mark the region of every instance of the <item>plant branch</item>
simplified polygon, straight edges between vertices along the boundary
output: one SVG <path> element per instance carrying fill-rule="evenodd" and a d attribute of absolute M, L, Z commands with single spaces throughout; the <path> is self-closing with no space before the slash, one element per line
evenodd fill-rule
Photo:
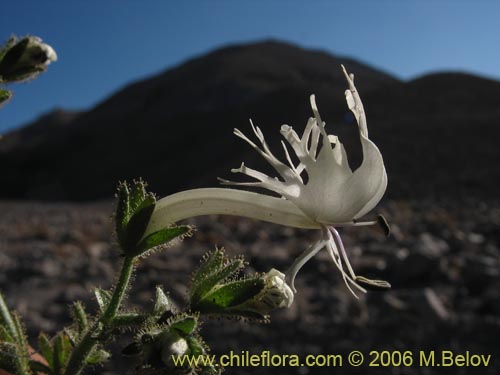
<path fill-rule="evenodd" d="M 76 346 L 73 351 L 70 358 L 64 375 L 79 375 L 84 368 L 88 357 L 95 348 L 98 343 L 107 339 L 107 334 L 102 334 L 104 329 L 113 321 L 120 307 L 129 283 L 134 267 L 134 257 L 125 257 L 122 266 L 118 282 L 115 287 L 110 301 L 106 309 L 100 318 L 85 335 L 82 339 Z"/>

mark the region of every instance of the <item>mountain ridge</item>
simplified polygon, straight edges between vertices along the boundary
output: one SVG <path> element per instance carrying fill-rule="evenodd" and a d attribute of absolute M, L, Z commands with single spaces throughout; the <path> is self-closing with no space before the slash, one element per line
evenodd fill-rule
<path fill-rule="evenodd" d="M 356 77 L 356 82 L 365 105 L 372 137 L 383 153 L 392 185 L 387 192 L 397 197 L 417 194 L 438 194 L 458 190 L 462 194 L 491 194 L 491 189 L 480 180 L 484 174 L 484 161 L 499 162 L 500 158 L 492 143 L 498 132 L 494 124 L 500 120 L 500 113 L 493 98 L 500 96 L 500 82 L 462 73 L 435 73 L 408 81 L 403 81 L 351 59 L 334 56 L 322 51 L 311 51 L 276 41 L 229 46 L 197 57 L 158 74 L 125 86 L 90 110 L 79 113 L 68 121 L 45 119 L 45 129 L 41 118 L 36 123 L 37 137 L 33 137 L 33 125 L 6 135 L 5 142 L 0 142 L 0 162 L 4 167 L 4 183 L 0 190 L 0 196 L 7 198 L 86 200 L 110 197 L 117 181 L 141 176 L 151 182 L 152 189 L 164 195 L 181 189 L 216 185 L 216 176 L 229 176 L 229 169 L 237 166 L 242 161 L 258 167 L 264 164 L 254 152 L 235 139 L 230 130 L 235 127 L 248 131 L 248 118 L 252 117 L 261 128 L 271 144 L 279 147 L 279 125 L 289 123 L 301 130 L 311 113 L 308 102 L 309 94 L 316 93 L 319 107 L 330 133 L 338 134 L 345 144 L 354 165 L 360 161 L 359 143 L 343 95 L 346 85 L 339 66 L 343 63 Z M 453 131 L 470 131 L 467 121 L 477 121 L 476 129 L 468 136 L 480 146 L 467 155 L 459 148 L 463 138 Z M 450 173 L 449 178 L 438 172 L 431 173 L 407 154 L 410 150 L 427 163 L 435 163 L 438 154 L 443 164 L 439 168 Z M 413 172 L 434 180 L 435 189 L 429 192 L 429 182 L 421 183 Z M 457 168 L 456 162 L 468 165 L 464 172 Z M 500 173 L 495 172 L 492 177 L 500 179 Z M 418 138 L 421 148 L 412 141 Z"/>

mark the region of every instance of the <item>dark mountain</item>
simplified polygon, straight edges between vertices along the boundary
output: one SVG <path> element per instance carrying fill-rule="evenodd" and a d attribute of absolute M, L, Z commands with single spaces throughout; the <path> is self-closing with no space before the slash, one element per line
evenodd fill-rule
<path fill-rule="evenodd" d="M 426 76 L 409 82 L 403 82 L 351 59 L 332 56 L 323 52 L 306 50 L 284 43 L 270 41 L 248 45 L 227 47 L 187 62 L 161 74 L 126 87 L 90 111 L 78 114 L 51 114 L 24 128 L 7 135 L 0 145 L 0 160 L 3 176 L 0 194 L 5 198 L 68 199 L 92 199 L 112 196 L 117 180 L 142 176 L 151 183 L 152 189 L 163 195 L 181 189 L 217 185 L 216 176 L 228 177 L 230 168 L 238 166 L 243 161 L 262 169 L 264 164 L 252 150 L 231 134 L 235 126 L 249 133 L 248 117 L 261 127 L 272 145 L 278 146 L 280 124 L 288 123 L 300 131 L 311 113 L 308 101 L 309 94 L 315 93 L 322 114 L 331 132 L 340 135 L 352 156 L 353 165 L 360 160 L 356 129 L 348 112 L 343 95 L 346 85 L 339 66 L 343 64 L 354 74 L 366 108 L 371 135 L 384 154 L 390 179 L 389 194 L 394 196 L 429 194 L 490 194 L 497 190 L 491 182 L 500 181 L 500 172 L 497 167 L 500 157 L 495 141 L 499 134 L 500 106 L 496 103 L 500 97 L 500 83 L 464 74 L 439 74 Z"/>

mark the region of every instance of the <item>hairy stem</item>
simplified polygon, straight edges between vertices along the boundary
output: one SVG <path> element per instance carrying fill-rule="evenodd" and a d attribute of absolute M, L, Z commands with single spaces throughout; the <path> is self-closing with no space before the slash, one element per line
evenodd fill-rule
<path fill-rule="evenodd" d="M 77 375 L 81 373 L 85 366 L 87 359 L 99 342 L 108 338 L 103 336 L 101 331 L 107 327 L 114 319 L 123 299 L 133 271 L 134 265 L 134 257 L 125 257 L 122 266 L 118 282 L 115 287 L 110 301 L 106 309 L 100 318 L 85 335 L 76 346 L 73 351 L 69 360 L 65 373 L 65 375 Z"/>

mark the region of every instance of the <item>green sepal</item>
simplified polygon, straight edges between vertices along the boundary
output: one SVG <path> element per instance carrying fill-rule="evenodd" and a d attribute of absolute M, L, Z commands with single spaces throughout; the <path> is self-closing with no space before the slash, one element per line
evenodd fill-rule
<path fill-rule="evenodd" d="M 147 236 L 143 239 L 140 242 L 136 247 L 136 251 L 131 253 L 134 256 L 140 255 L 151 249 L 167 244 L 171 241 L 178 237 L 181 237 L 188 234 L 192 231 L 192 227 L 187 225 L 183 225 L 181 226 L 175 226 L 167 228 L 162 229 Z"/>
<path fill-rule="evenodd" d="M 137 248 L 139 242 L 143 236 L 148 225 L 156 203 L 155 197 L 152 194 L 147 196 L 133 213 L 128 223 L 123 244 L 123 249 L 126 256 L 137 256 L 139 252 Z"/>
<path fill-rule="evenodd" d="M 266 286 L 262 278 L 254 277 L 246 279 L 233 281 L 214 289 L 195 304 L 190 307 L 202 313 L 217 314 L 233 314 L 238 312 L 238 306 L 254 297 Z M 243 312 L 244 308 L 240 310 Z"/>
<path fill-rule="evenodd" d="M 155 195 L 146 191 L 146 184 L 143 180 L 133 181 L 131 185 L 123 182 L 118 185 L 116 196 L 118 201 L 116 211 L 116 230 L 117 238 L 124 256 L 133 257 L 139 256 L 154 247 L 162 244 L 179 235 L 178 234 L 169 239 L 168 235 L 171 233 L 161 231 L 156 233 L 150 234 L 147 238 L 143 238 L 156 204 L 156 200 Z"/>
<path fill-rule="evenodd" d="M 221 267 L 223 266 L 224 262 L 227 262 L 228 258 L 225 253 L 224 248 L 216 248 L 213 252 L 209 252 L 204 255 L 201 263 L 198 269 L 194 274 L 192 280 L 192 288 L 196 288 L 196 286 L 200 283 L 209 275 L 213 273 Z"/>
<path fill-rule="evenodd" d="M 140 179 L 138 180 L 134 180 L 130 186 L 129 201 L 130 211 L 132 215 L 137 212 L 143 203 L 146 198 L 148 194 L 146 190 L 147 183 Z"/>
<path fill-rule="evenodd" d="M 237 275 L 244 267 L 244 262 L 242 258 L 236 258 L 234 259 L 226 259 L 222 264 L 217 267 L 211 267 L 212 273 L 204 273 L 204 275 L 201 279 L 198 275 L 194 275 L 190 296 L 191 294 L 190 301 L 192 305 L 196 305 L 200 300 L 205 298 L 207 294 L 209 294 L 216 285 L 221 284 L 226 280 Z M 214 254 L 219 259 L 219 255 L 214 253 Z"/>
<path fill-rule="evenodd" d="M 120 182 L 118 185 L 116 195 L 117 201 L 117 205 L 115 217 L 115 228 L 117 236 L 118 241 L 120 245 L 124 243 L 125 239 L 125 235 L 128 222 L 130 218 L 130 194 L 128 184 L 125 182 Z"/>
<path fill-rule="evenodd" d="M 177 321 L 170 323 L 170 327 L 183 335 L 189 335 L 193 333 L 197 327 L 197 324 L 198 320 L 196 316 L 190 315 L 188 315 L 181 318 Z"/>

